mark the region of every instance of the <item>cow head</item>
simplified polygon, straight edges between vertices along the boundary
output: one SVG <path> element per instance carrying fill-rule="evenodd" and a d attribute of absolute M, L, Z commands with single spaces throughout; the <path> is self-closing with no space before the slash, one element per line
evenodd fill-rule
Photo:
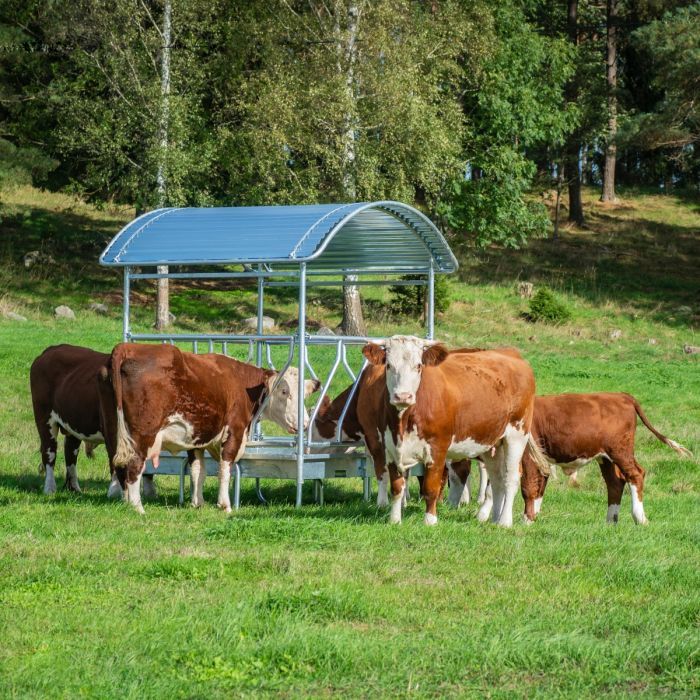
<path fill-rule="evenodd" d="M 443 344 L 410 336 L 392 336 L 381 345 L 370 343 L 363 348 L 363 354 L 374 365 L 386 364 L 386 382 L 390 403 L 398 408 L 403 409 L 415 403 L 417 391 L 420 384 L 423 368 L 440 364 L 447 356 L 448 352 Z"/>
<path fill-rule="evenodd" d="M 289 367 L 282 376 L 276 386 L 274 385 L 279 373 L 272 373 L 266 380 L 270 398 L 264 413 L 264 417 L 273 421 L 291 433 L 296 433 L 298 429 L 298 369 L 294 367 Z M 318 390 L 321 386 L 319 380 L 309 379 L 305 381 L 305 397 Z M 304 408 L 303 425 L 307 429 L 309 420 L 308 412 Z"/>

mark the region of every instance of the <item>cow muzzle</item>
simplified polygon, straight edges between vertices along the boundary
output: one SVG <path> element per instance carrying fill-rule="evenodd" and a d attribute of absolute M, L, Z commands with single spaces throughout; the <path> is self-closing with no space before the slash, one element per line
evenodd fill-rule
<path fill-rule="evenodd" d="M 393 406 L 404 408 L 411 405 L 415 404 L 415 397 L 413 393 L 407 392 L 402 392 L 400 393 L 395 393 L 393 394 L 391 402 Z"/>

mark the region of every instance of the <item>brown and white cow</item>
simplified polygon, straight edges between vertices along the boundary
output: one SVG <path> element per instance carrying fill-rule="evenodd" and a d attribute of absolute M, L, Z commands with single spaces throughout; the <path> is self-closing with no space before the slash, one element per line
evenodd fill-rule
<path fill-rule="evenodd" d="M 362 396 L 362 409 L 368 414 L 364 423 L 371 426 L 373 415 L 380 410 L 380 405 L 384 397 L 382 386 L 384 380 L 385 369 L 384 365 L 376 366 L 370 364 L 363 369 L 357 388 L 351 400 L 343 420 L 341 437 L 345 440 L 364 440 L 372 459 L 378 484 L 377 507 L 389 506 L 388 495 L 389 474 L 386 466 L 384 446 L 379 440 L 366 439 L 358 414 L 358 399 Z M 333 400 L 325 395 L 313 427 L 315 439 L 333 440 L 336 434 L 338 422 L 354 385 L 350 385 Z M 443 478 L 443 487 L 449 474 L 450 487 L 448 501 L 454 507 L 470 503 L 470 479 L 471 465 L 470 459 L 460 462 L 448 463 L 448 469 Z M 423 487 L 423 476 L 418 476 L 422 492 Z"/>
<path fill-rule="evenodd" d="M 689 450 L 658 432 L 650 423 L 637 400 L 628 393 L 590 393 L 536 396 L 532 432 L 550 463 L 560 465 L 567 475 L 589 461 L 597 460 L 607 487 L 608 497 L 607 522 L 617 523 L 624 484 L 629 483 L 632 502 L 632 517 L 637 524 L 648 524 L 643 505 L 645 471 L 635 458 L 634 449 L 637 418 L 662 442 L 683 456 L 692 456 Z M 521 489 L 525 504 L 525 522 L 533 522 L 540 510 L 547 479 L 535 466 L 530 455 L 523 456 L 523 474 Z"/>
<path fill-rule="evenodd" d="M 125 472 L 127 500 L 142 514 L 139 486 L 146 460 L 151 459 L 156 469 L 161 449 L 176 453 L 183 450 L 194 450 L 191 472 L 193 483 L 192 505 L 203 506 L 203 484 L 206 473 L 204 454 L 205 448 L 219 463 L 219 490 L 218 505 L 227 512 L 231 511 L 229 492 L 230 467 L 243 453 L 251 420 L 264 400 L 269 395 L 262 417 L 273 421 L 293 434 L 298 430 L 298 371 L 291 367 L 280 377 L 277 372 L 258 368 L 219 354 L 195 354 L 184 352 L 173 346 L 122 343 L 114 348 L 100 383 L 107 447 L 115 465 Z M 306 380 L 305 385 L 306 396 L 319 388 L 318 380 Z M 306 409 L 303 418 L 305 428 L 309 422 Z"/>
<path fill-rule="evenodd" d="M 39 434 L 42 459 L 40 470 L 45 472 L 44 493 L 49 494 L 56 492 L 55 465 L 57 453 L 57 437 L 59 432 L 64 433 L 64 450 L 66 466 L 66 488 L 72 491 L 81 492 L 77 474 L 77 460 L 81 443 L 85 443 L 86 452 L 90 457 L 95 446 L 104 442 L 101 428 L 98 389 L 98 372 L 107 362 L 110 355 L 82 347 L 63 344 L 46 348 L 34 361 L 30 370 L 30 384 L 35 422 Z"/>
<path fill-rule="evenodd" d="M 382 397 L 373 413 L 362 411 L 362 394 L 358 400 L 358 415 L 361 422 L 369 415 L 370 423 L 363 426 L 364 435 L 375 437 L 383 446 L 391 481 L 393 499 L 390 522 L 400 523 L 402 494 L 405 487 L 404 472 L 414 464 L 423 463 L 426 467 L 423 490 L 426 503 L 425 523 L 429 525 L 437 524 L 436 505 L 443 481 L 446 459 L 458 461 L 480 457 L 484 461 L 493 493 L 492 521 L 507 527 L 512 526 L 512 506 L 520 481 L 520 460 L 528 447 L 540 467 L 548 473 L 549 465 L 530 436 L 535 390 L 534 376 L 528 363 L 514 353 L 491 351 L 449 353 L 444 345 L 409 336 L 394 336 L 381 345 L 370 343 L 363 348 L 364 355 L 374 366 L 386 365 L 383 382 L 377 373 L 375 392 Z M 482 506 L 477 517 L 481 520 L 489 518 Z"/>

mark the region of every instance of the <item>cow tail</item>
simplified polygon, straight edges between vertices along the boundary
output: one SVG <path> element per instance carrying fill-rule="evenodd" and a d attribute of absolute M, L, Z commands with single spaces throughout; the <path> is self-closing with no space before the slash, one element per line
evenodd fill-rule
<path fill-rule="evenodd" d="M 136 455 L 134 442 L 124 419 L 123 407 L 122 386 L 121 367 L 123 359 L 123 348 L 118 346 L 112 353 L 111 362 L 112 383 L 116 401 L 117 413 L 117 441 L 115 454 L 113 460 L 115 466 L 127 466 Z"/>
<path fill-rule="evenodd" d="M 531 433 L 529 432 L 527 448 L 538 469 L 543 476 L 548 477 L 551 475 L 552 471 L 550 462 L 547 459 L 543 451 Z"/>
<path fill-rule="evenodd" d="M 671 448 L 683 457 L 693 457 L 692 453 L 687 448 L 673 440 L 668 438 L 656 430 L 651 424 L 642 409 L 638 401 L 632 396 L 632 395 L 628 394 L 627 395 L 632 402 L 636 412 L 642 422 L 647 428 L 657 439 Z"/>

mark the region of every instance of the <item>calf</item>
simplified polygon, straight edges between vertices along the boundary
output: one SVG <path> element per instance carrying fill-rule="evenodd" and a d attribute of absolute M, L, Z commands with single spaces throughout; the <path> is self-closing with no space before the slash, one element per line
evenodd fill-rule
<path fill-rule="evenodd" d="M 54 472 L 57 452 L 57 438 L 59 431 L 65 435 L 64 446 L 66 469 L 66 486 L 70 491 L 80 492 L 77 471 L 77 459 L 81 442 L 85 443 L 86 452 L 90 457 L 95 446 L 104 442 L 101 424 L 98 387 L 98 373 L 106 364 L 111 356 L 87 348 L 63 344 L 47 348 L 33 363 L 30 370 L 30 383 L 34 416 L 40 440 L 43 469 L 45 473 L 44 493 L 49 494 L 57 491 Z M 117 482 L 112 482 L 110 492 L 119 487 Z"/>
<path fill-rule="evenodd" d="M 643 505 L 645 470 L 636 460 L 634 450 L 637 417 L 662 442 L 683 456 L 693 456 L 686 448 L 661 434 L 651 425 L 637 400 L 628 393 L 592 393 L 588 394 L 567 394 L 536 397 L 532 432 L 550 463 L 560 465 L 568 475 L 590 460 L 598 460 L 608 493 L 607 521 L 617 523 L 624 484 L 629 483 L 632 500 L 632 517 L 637 524 L 648 524 Z M 523 461 L 522 495 L 525 501 L 524 521 L 532 523 L 540 510 L 547 479 L 535 466 L 530 455 L 524 454 Z"/>
<path fill-rule="evenodd" d="M 425 523 L 429 525 L 437 524 L 436 505 L 443 481 L 446 459 L 457 461 L 479 457 L 484 461 L 493 493 L 492 521 L 504 526 L 512 526 L 512 507 L 520 479 L 520 462 L 527 447 L 541 470 L 548 474 L 549 466 L 530 434 L 534 404 L 535 382 L 531 367 L 515 352 L 484 351 L 450 354 L 443 345 L 408 336 L 394 336 L 381 345 L 370 343 L 363 348 L 364 355 L 375 367 L 386 366 L 383 377 L 376 371 L 374 377 L 374 399 L 368 412 L 363 410 L 363 394 L 358 397 L 358 415 L 366 437 L 375 439 L 382 445 L 390 476 L 393 498 L 390 522 L 401 522 L 401 497 L 405 487 L 404 472 L 415 463 L 423 463 L 426 468 L 423 490 L 426 503 Z M 482 505 L 478 515 L 481 521 L 489 517 Z"/>
<path fill-rule="evenodd" d="M 193 450 L 191 470 L 193 484 L 192 505 L 203 506 L 204 449 L 220 462 L 218 506 L 227 512 L 231 511 L 229 492 L 230 468 L 243 454 L 251 421 L 259 408 L 267 400 L 261 417 L 272 420 L 293 434 L 298 430 L 298 371 L 291 367 L 280 377 L 277 372 L 261 369 L 222 355 L 186 353 L 171 345 L 154 346 L 124 343 L 116 346 L 101 377 L 100 390 L 107 449 L 126 482 L 127 500 L 142 514 L 139 486 L 146 459 L 151 459 L 157 469 L 161 449 L 172 451 Z M 305 385 L 306 396 L 319 388 L 318 380 L 306 380 Z M 304 411 L 304 428 L 308 423 L 308 414 Z"/>

